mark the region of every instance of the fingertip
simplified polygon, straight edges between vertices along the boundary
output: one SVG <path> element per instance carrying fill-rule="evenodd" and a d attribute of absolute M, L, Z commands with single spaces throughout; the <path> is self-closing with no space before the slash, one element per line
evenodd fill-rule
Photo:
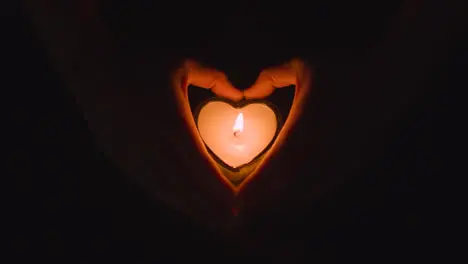
<path fill-rule="evenodd" d="M 243 95 L 245 95 L 243 96 L 247 99 L 254 99 L 255 97 L 255 91 L 250 88 L 250 89 L 245 90 Z"/>
<path fill-rule="evenodd" d="M 245 96 L 244 97 L 244 93 L 239 91 L 240 92 L 236 94 L 234 98 L 231 99 L 235 101 L 237 101 L 235 102 L 243 100 Z"/>
<path fill-rule="evenodd" d="M 250 90 L 245 90 L 243 94 L 246 100 L 247 99 L 252 99 L 251 93 Z"/>
<path fill-rule="evenodd" d="M 230 94 L 229 100 L 230 99 L 237 102 L 238 101 L 242 100 L 244 98 L 244 94 L 243 92 L 238 90 L 234 88 Z"/>
<path fill-rule="evenodd" d="M 217 86 L 212 89 L 212 92 L 221 97 L 223 97 L 234 101 L 238 101 L 242 99 L 244 97 L 243 92 L 233 87 L 219 86 Z"/>

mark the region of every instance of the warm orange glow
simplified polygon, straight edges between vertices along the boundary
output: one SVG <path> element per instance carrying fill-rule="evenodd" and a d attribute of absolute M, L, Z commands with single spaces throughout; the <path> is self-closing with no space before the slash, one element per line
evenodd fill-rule
<path fill-rule="evenodd" d="M 244 128 L 244 119 L 242 111 L 241 113 L 239 113 L 235 121 L 233 128 L 233 130 L 235 134 L 239 132 L 243 132 Z"/>
<path fill-rule="evenodd" d="M 263 151 L 274 138 L 277 128 L 277 122 L 276 115 L 272 109 L 265 104 L 255 103 L 247 105 L 242 108 L 235 108 L 225 102 L 217 101 L 213 101 L 205 105 L 201 110 L 199 114 L 197 124 L 200 135 L 206 145 L 218 158 L 231 167 L 236 168 L 249 163 Z"/>
<path fill-rule="evenodd" d="M 234 186 L 226 179 L 227 175 L 219 169 L 214 159 L 210 160 L 218 175 L 223 182 L 228 184 L 236 194 L 262 171 L 265 165 L 269 163 L 272 157 L 280 151 L 301 114 L 310 90 L 312 81 L 312 71 L 301 59 L 294 59 L 282 65 L 263 70 L 253 86 L 243 91 L 237 89 L 229 82 L 227 76 L 218 70 L 208 69 L 197 63 L 186 60 L 178 70 L 173 73 L 172 84 L 180 112 L 184 118 L 195 143 L 201 154 L 208 157 L 207 147 L 221 160 L 232 167 L 236 168 L 250 162 L 264 150 L 273 139 L 275 140 L 271 147 L 256 167 L 239 186 Z M 263 99 L 274 92 L 275 88 L 295 85 L 295 95 L 289 114 L 276 138 L 275 138 L 277 122 L 275 114 L 269 107 L 265 106 L 270 111 L 266 111 L 261 104 L 254 103 L 241 108 L 234 108 L 229 104 L 214 101 L 207 104 L 200 111 L 197 118 L 194 122 L 188 96 L 188 90 L 189 84 L 210 90 L 221 98 L 226 98 L 235 102 L 245 99 Z M 242 133 L 237 136 L 233 134 L 233 125 L 242 110 L 244 124 Z"/>

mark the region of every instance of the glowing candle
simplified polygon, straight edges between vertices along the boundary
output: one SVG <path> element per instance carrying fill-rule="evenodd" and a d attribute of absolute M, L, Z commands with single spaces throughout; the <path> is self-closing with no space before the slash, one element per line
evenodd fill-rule
<path fill-rule="evenodd" d="M 250 162 L 258 156 L 268 146 L 275 136 L 277 128 L 277 120 L 275 112 L 266 104 L 258 103 L 249 104 L 241 108 L 236 108 L 227 103 L 220 101 L 212 101 L 204 105 L 205 106 L 198 113 L 197 124 L 201 137 L 209 149 L 221 160 L 227 165 L 233 168 L 239 167 Z"/>

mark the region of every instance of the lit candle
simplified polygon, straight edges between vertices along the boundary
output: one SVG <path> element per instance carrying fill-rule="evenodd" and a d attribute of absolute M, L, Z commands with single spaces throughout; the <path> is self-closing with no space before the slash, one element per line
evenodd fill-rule
<path fill-rule="evenodd" d="M 244 113 L 240 112 L 237 117 L 234 124 L 233 128 L 234 144 L 234 148 L 238 150 L 238 151 L 242 151 L 244 148 L 243 136 L 242 135 L 244 123 L 243 114 Z"/>
<path fill-rule="evenodd" d="M 220 101 L 211 101 L 203 106 L 198 115 L 197 124 L 201 137 L 209 149 L 221 160 L 227 165 L 232 168 L 236 168 L 249 163 L 265 150 L 274 138 L 277 130 L 277 118 L 275 113 L 268 105 L 261 103 L 255 103 L 249 104 L 241 108 L 236 108 L 227 103 Z"/>

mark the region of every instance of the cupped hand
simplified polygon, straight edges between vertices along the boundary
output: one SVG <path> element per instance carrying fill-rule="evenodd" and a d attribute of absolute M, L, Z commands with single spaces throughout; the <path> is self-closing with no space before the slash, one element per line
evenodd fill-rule
<path fill-rule="evenodd" d="M 294 59 L 289 62 L 285 64 L 278 66 L 266 69 L 261 72 L 254 85 L 244 91 L 244 95 L 246 99 L 260 99 L 264 98 L 268 96 L 274 92 L 276 88 L 280 88 L 285 87 L 292 85 L 296 85 L 296 89 L 298 89 L 299 84 L 301 77 L 301 73 L 304 72 L 304 63 L 300 60 Z"/>
<path fill-rule="evenodd" d="M 242 91 L 234 87 L 229 81 L 225 74 L 215 69 L 207 68 L 203 66 L 198 63 L 191 60 L 187 60 L 184 64 L 185 71 L 186 85 L 191 84 L 203 88 L 209 89 L 218 96 L 230 99 L 230 100 L 237 101 L 241 100 L 244 96 Z"/>

